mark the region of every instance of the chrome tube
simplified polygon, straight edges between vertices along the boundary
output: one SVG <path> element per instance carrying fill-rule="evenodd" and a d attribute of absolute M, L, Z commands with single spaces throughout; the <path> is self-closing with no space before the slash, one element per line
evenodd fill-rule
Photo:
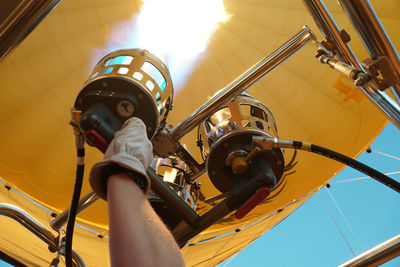
<path fill-rule="evenodd" d="M 34 234 L 43 241 L 49 246 L 49 251 L 56 252 L 58 248 L 58 241 L 55 235 L 47 229 L 40 223 L 23 210 L 16 206 L 4 203 L 0 203 L 0 214 L 11 218 L 19 223 L 28 230 Z M 73 251 L 73 257 L 72 255 L 73 261 L 75 266 L 80 267 L 84 267 L 85 265 L 83 261 L 77 253 Z"/>
<path fill-rule="evenodd" d="M 386 56 L 389 60 L 388 64 L 394 75 L 393 80 L 394 84 L 390 87 L 395 97 L 396 101 L 400 104 L 400 58 L 398 53 L 383 27 L 376 13 L 368 0 L 338 0 L 343 9 L 350 19 L 351 22 L 359 35 L 372 59 L 377 59 L 375 58 Z"/>
<path fill-rule="evenodd" d="M 84 210 L 89 206 L 99 199 L 99 196 L 93 192 L 91 192 L 80 200 L 78 205 L 77 214 L 77 215 Z M 51 219 L 50 225 L 54 230 L 59 231 L 65 224 L 67 222 L 68 216 L 70 209 L 67 209 L 52 220 Z"/>
<path fill-rule="evenodd" d="M 376 58 L 380 56 L 387 56 L 393 65 L 398 81 L 400 78 L 400 57 L 390 39 L 386 33 L 382 25 L 373 8 L 368 0 L 339 0 L 340 4 L 350 19 L 353 25 L 367 49 L 372 58 Z"/>
<path fill-rule="evenodd" d="M 207 102 L 195 111 L 170 131 L 169 134 L 173 139 L 178 140 L 198 125 L 202 121 L 218 110 L 219 108 L 228 103 L 231 99 L 247 89 L 259 79 L 279 65 L 288 58 L 315 38 L 310 28 L 306 26 L 298 33 L 282 46 L 276 50 L 270 55 L 260 61 L 239 77 L 224 88 Z"/>
<path fill-rule="evenodd" d="M 56 237 L 39 222 L 33 218 L 27 213 L 23 210 L 15 206 L 8 204 L 4 203 L 0 203 L 0 215 L 3 215 L 12 218 L 38 237 L 56 251 L 57 243 Z"/>
<path fill-rule="evenodd" d="M 358 69 L 365 71 L 347 43 L 345 43 L 341 37 L 340 31 L 337 25 L 331 16 L 322 0 L 303 0 L 303 3 L 316 24 L 324 36 L 326 38 L 333 41 L 337 48 L 337 56 L 344 62 L 353 66 Z M 387 117 L 396 127 L 400 129 L 400 107 L 391 97 L 384 92 L 375 89 L 371 83 L 366 86 L 361 86 L 359 87 L 363 92 Z"/>
<path fill-rule="evenodd" d="M 343 40 L 341 36 L 340 31 L 337 25 L 330 14 L 323 1 L 317 0 L 303 0 L 304 5 L 316 24 L 319 29 L 325 38 L 334 42 L 337 48 L 338 56 L 342 61 L 353 66 L 362 70 L 361 66 L 351 49 Z"/>
<path fill-rule="evenodd" d="M 400 256 L 400 235 L 398 235 L 393 238 L 382 243 L 368 251 L 339 266 L 342 267 L 346 267 L 367 266 L 377 266 L 382 264 L 396 257 Z"/>
<path fill-rule="evenodd" d="M 44 18 L 61 0 L 22 0 L 15 10 L 14 10 L 0 26 L 0 63 L 33 29 L 44 19 Z"/>

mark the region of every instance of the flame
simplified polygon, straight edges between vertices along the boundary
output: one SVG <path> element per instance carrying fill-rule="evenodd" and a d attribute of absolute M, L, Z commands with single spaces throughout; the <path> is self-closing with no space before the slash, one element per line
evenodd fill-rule
<path fill-rule="evenodd" d="M 168 182 L 173 183 L 175 180 L 176 176 L 178 172 L 178 169 L 174 168 L 171 168 L 167 169 L 164 173 L 163 178 L 164 182 Z"/>
<path fill-rule="evenodd" d="M 139 13 L 134 15 L 130 20 L 119 23 L 113 28 L 106 47 L 95 51 L 96 61 L 106 54 L 117 49 L 134 48 L 143 48 L 163 59 L 167 62 L 176 91 L 179 91 L 201 57 L 202 53 L 206 49 L 212 34 L 221 24 L 227 22 L 229 17 L 225 11 L 222 0 L 143 0 L 143 4 Z"/>

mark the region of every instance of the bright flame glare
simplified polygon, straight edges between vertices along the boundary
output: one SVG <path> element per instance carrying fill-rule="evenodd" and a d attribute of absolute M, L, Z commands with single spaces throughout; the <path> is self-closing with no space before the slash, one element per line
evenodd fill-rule
<path fill-rule="evenodd" d="M 174 168 L 170 168 L 166 170 L 163 176 L 163 178 L 164 182 L 168 182 L 173 183 L 175 180 L 176 176 L 178 172 L 178 169 Z"/>
<path fill-rule="evenodd" d="M 120 23 L 113 28 L 106 49 L 108 51 L 101 50 L 102 54 L 101 57 L 110 52 L 118 49 L 133 48 L 143 48 L 165 60 L 170 71 L 176 92 L 181 88 L 208 45 L 212 33 L 218 28 L 221 23 L 225 23 L 229 18 L 225 11 L 222 0 L 143 0 L 143 4 L 140 12 L 138 15 L 133 16 L 131 20 Z M 96 51 L 96 56 L 99 56 L 100 51 Z"/>

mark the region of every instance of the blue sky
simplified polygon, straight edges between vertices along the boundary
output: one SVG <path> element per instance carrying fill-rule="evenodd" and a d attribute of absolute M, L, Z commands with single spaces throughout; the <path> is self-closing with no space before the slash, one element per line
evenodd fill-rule
<path fill-rule="evenodd" d="M 370 178 L 344 182 L 339 181 L 362 177 L 366 175 L 347 167 L 330 181 L 330 189 L 324 188 L 282 222 L 257 240 L 230 260 L 226 261 L 219 266 L 230 266 L 228 267 L 247 266 L 257 267 L 266 266 L 282 267 L 287 266 L 327 266 L 336 266 L 345 262 L 357 255 L 399 234 L 400 230 L 399 224 L 400 220 L 400 195 L 387 187 Z M 382 132 L 371 146 L 372 153 L 363 153 L 358 160 L 384 173 L 400 171 L 400 161 L 383 155 L 379 152 L 400 158 L 400 131 L 390 123 Z M 385 266 L 400 266 L 400 257 L 382 265 Z M 390 176 L 400 182 L 400 174 L 395 174 Z M 345 216 L 344 220 L 335 202 Z M 341 231 L 346 240 L 342 237 Z"/>

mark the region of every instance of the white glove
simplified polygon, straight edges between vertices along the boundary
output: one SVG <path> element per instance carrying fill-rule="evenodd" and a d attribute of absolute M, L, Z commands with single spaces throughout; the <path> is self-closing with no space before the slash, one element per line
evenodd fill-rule
<path fill-rule="evenodd" d="M 107 199 L 105 190 L 106 181 L 104 181 L 103 172 L 104 167 L 113 163 L 142 175 L 147 179 L 147 187 L 144 192 L 148 192 L 150 187 L 150 181 L 146 173 L 146 170 L 149 166 L 153 158 L 152 148 L 152 144 L 148 139 L 145 125 L 139 118 L 132 117 L 124 123 L 121 130 L 117 132 L 107 149 L 104 155 L 104 159 L 93 166 L 91 170 L 89 181 L 94 192 L 104 199 Z"/>

